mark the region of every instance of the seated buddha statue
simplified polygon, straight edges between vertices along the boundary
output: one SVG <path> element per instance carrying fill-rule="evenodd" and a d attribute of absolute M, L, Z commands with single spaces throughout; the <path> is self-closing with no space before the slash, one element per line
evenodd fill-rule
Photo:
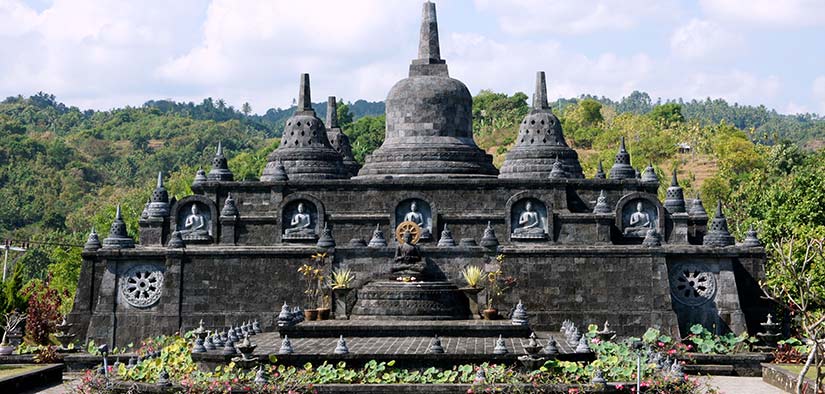
<path fill-rule="evenodd" d="M 412 202 L 410 206 L 410 212 L 407 213 L 404 218 L 404 221 L 410 221 L 416 223 L 421 229 L 421 233 L 420 238 L 425 240 L 430 238 L 431 234 L 428 226 L 427 221 L 422 213 L 418 212 L 417 206 L 416 202 Z"/>
<path fill-rule="evenodd" d="M 422 259 L 418 246 L 412 243 L 412 235 L 409 231 L 405 231 L 402 236 L 402 240 L 396 248 L 394 259 L 390 271 L 394 275 L 393 278 L 397 276 L 414 276 L 420 279 L 423 272 L 426 266 L 426 262 Z"/>
<path fill-rule="evenodd" d="M 314 238 L 316 234 L 314 229 L 310 226 L 312 225 L 311 215 L 305 211 L 306 209 L 303 203 L 299 203 L 297 207 L 297 211 L 293 216 L 290 222 L 290 227 L 286 228 L 284 231 L 285 238 Z"/>
<path fill-rule="evenodd" d="M 545 233 L 544 229 L 541 224 L 541 219 L 538 213 L 533 208 L 532 203 L 528 201 L 525 205 L 525 210 L 520 216 L 516 227 L 513 231 L 513 235 L 517 238 L 539 238 L 544 237 Z"/>
<path fill-rule="evenodd" d="M 636 210 L 630 217 L 628 226 L 624 230 L 625 235 L 641 236 L 645 236 L 645 235 L 649 229 L 653 228 L 652 223 L 650 219 L 650 215 L 644 211 L 643 202 L 638 202 L 636 206 Z"/>
<path fill-rule="evenodd" d="M 209 234 L 208 221 L 203 214 L 200 213 L 196 204 L 193 204 L 189 213 L 186 217 L 183 224 L 183 228 L 179 230 L 183 240 L 209 240 L 212 238 Z"/>

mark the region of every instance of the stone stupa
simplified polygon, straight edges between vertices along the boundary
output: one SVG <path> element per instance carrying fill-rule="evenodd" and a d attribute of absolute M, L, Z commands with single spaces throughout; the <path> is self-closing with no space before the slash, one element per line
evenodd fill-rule
<path fill-rule="evenodd" d="M 326 118 L 327 135 L 331 145 L 342 157 L 342 161 L 347 177 L 356 176 L 361 166 L 355 161 L 350 140 L 348 136 L 344 134 L 338 123 L 337 106 L 336 96 L 331 96 L 328 98 Z"/>
<path fill-rule="evenodd" d="M 398 82 L 391 89 L 386 100 L 386 131 L 384 143 L 366 159 L 365 164 L 359 172 L 358 178 L 375 178 L 421 176 L 452 177 L 494 177 L 499 173 L 492 163 L 492 157 L 477 146 L 473 138 L 472 123 L 472 94 L 462 82 L 449 77 L 447 65 L 440 55 L 439 39 L 435 3 L 425 2 L 423 8 L 423 18 L 421 26 L 418 58 L 412 61 L 409 70 L 409 77 Z"/>

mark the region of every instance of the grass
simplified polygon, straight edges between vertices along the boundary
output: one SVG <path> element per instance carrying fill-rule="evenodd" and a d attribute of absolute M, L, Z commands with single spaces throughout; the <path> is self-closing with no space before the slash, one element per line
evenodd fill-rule
<path fill-rule="evenodd" d="M 779 365 L 779 367 L 788 371 L 797 376 L 802 371 L 802 365 L 792 364 L 794 365 Z M 813 381 L 816 377 L 816 371 L 813 365 L 806 373 L 805 377 Z M 825 369 L 820 373 L 825 375 Z"/>
<path fill-rule="evenodd" d="M 6 378 L 27 373 L 32 371 L 43 367 L 43 365 L 35 365 L 27 364 L 23 365 L 19 364 L 11 364 L 7 365 L 0 365 L 0 379 Z"/>

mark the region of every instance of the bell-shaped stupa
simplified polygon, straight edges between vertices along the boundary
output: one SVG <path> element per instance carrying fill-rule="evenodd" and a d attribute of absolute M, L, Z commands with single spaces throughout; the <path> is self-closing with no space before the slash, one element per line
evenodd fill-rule
<path fill-rule="evenodd" d="M 311 179 L 336 179 L 345 177 L 341 156 L 330 144 L 324 123 L 319 119 L 311 105 L 310 85 L 309 74 L 302 74 L 301 78 L 297 108 L 295 114 L 287 120 L 279 147 L 267 156 L 268 162 L 261 177 L 261 181 L 273 181 L 280 180 L 280 175 L 276 176 L 278 161 L 282 161 L 290 180 Z"/>
<path fill-rule="evenodd" d="M 533 107 L 529 114 L 525 116 L 520 125 L 515 147 L 508 152 L 501 170 L 500 178 L 520 178 L 543 179 L 551 177 L 554 164 L 559 161 L 564 174 L 560 177 L 557 170 L 556 178 L 583 178 L 583 172 L 576 152 L 567 145 L 564 138 L 560 120 L 554 115 L 548 103 L 547 97 L 545 73 L 539 70 L 536 79 L 536 86 L 533 98 Z"/>
<path fill-rule="evenodd" d="M 348 177 L 356 176 L 361 166 L 355 161 L 349 137 L 343 132 L 338 122 L 337 107 L 336 96 L 330 96 L 328 99 L 326 119 L 327 135 L 331 145 L 341 156 L 346 175 Z"/>
<path fill-rule="evenodd" d="M 423 7 L 423 19 L 421 27 L 418 59 L 413 60 L 409 70 L 409 77 L 398 82 L 390 91 L 386 100 L 386 133 L 383 145 L 366 158 L 366 162 L 359 172 L 359 178 L 381 178 L 392 176 L 493 177 L 498 173 L 492 162 L 492 157 L 480 149 L 473 140 L 472 125 L 472 95 L 462 82 L 449 77 L 446 62 L 440 57 L 440 52 L 435 4 L 426 1 Z"/>

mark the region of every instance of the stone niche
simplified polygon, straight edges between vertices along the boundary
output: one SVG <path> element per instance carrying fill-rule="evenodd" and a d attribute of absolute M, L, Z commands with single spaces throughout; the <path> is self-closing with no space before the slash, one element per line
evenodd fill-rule
<path fill-rule="evenodd" d="M 211 200 L 202 196 L 189 196 L 177 202 L 173 208 L 171 217 L 176 222 L 172 223 L 172 227 L 181 234 L 182 239 L 187 243 L 212 243 L 217 233 L 217 223 L 215 219 L 217 216 L 217 208 Z"/>
<path fill-rule="evenodd" d="M 295 196 L 284 203 L 281 210 L 282 214 L 281 221 L 281 236 L 283 241 L 288 242 L 313 242 L 317 240 L 323 228 L 323 207 L 318 200 L 308 196 Z"/>
<path fill-rule="evenodd" d="M 117 288 L 119 303 L 122 307 L 127 307 L 139 309 L 145 309 L 150 308 L 157 304 L 161 298 L 163 290 L 164 274 L 165 268 L 162 264 L 144 263 L 128 264 L 121 269 L 118 280 L 119 284 Z"/>
<path fill-rule="evenodd" d="M 508 203 L 508 220 L 507 227 L 509 230 L 510 241 L 541 241 L 547 240 L 552 233 L 551 228 L 550 211 L 545 202 L 534 196 L 521 193 L 512 197 Z"/>
<path fill-rule="evenodd" d="M 432 240 L 433 218 L 433 211 L 429 203 L 420 198 L 410 198 L 400 202 L 396 207 L 395 212 L 395 224 L 393 230 L 393 234 L 399 224 L 406 221 L 412 221 L 419 225 L 422 231 L 420 241 L 427 241 Z"/>
<path fill-rule="evenodd" d="M 737 294 L 737 286 L 731 262 L 727 260 L 718 260 L 703 258 L 683 258 L 669 262 L 668 274 L 671 299 L 673 308 L 677 315 L 680 329 L 683 336 L 688 335 L 690 327 L 695 324 L 700 324 L 705 327 L 715 329 L 716 333 L 721 334 L 728 332 L 743 332 L 746 328 L 743 312 Z"/>
<path fill-rule="evenodd" d="M 634 239 L 643 239 L 649 230 L 656 230 L 664 240 L 665 218 L 664 209 L 660 202 L 654 197 L 645 193 L 632 193 L 622 197 L 617 204 L 616 211 L 616 226 L 623 237 Z"/>

